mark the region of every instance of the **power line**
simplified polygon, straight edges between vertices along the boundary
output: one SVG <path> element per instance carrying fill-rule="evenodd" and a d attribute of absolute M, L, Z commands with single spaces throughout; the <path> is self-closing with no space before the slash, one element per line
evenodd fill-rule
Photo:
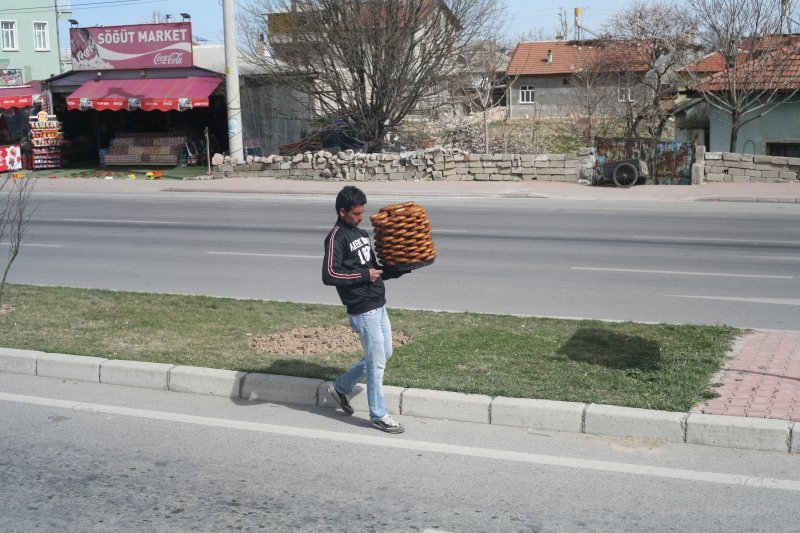
<path fill-rule="evenodd" d="M 82 10 L 95 9 L 99 9 L 109 7 L 113 7 L 119 4 L 131 5 L 168 2 L 170 0 L 106 0 L 98 2 L 90 2 L 70 5 L 73 11 L 77 8 Z M 21 13 L 21 14 L 28 13 L 50 12 L 57 10 L 56 6 L 52 5 L 34 6 L 5 9 L 0 9 L 0 13 L 6 14 Z"/>

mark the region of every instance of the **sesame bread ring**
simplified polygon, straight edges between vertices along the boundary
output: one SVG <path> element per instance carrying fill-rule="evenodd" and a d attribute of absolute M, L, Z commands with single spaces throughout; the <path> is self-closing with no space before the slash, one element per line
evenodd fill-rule
<path fill-rule="evenodd" d="M 374 223 L 377 221 L 383 221 L 388 218 L 388 213 L 386 212 L 382 212 L 378 211 L 380 212 L 374 214 L 369 217 L 372 222 Z"/>
<path fill-rule="evenodd" d="M 408 207 L 414 205 L 414 201 L 410 201 L 406 202 L 394 204 L 391 204 L 380 208 L 379 212 L 383 212 L 394 211 L 394 210 Z"/>

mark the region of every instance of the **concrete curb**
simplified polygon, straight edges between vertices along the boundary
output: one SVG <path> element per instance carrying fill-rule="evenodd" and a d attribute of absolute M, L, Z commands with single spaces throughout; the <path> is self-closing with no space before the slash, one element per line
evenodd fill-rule
<path fill-rule="evenodd" d="M 387 386 L 384 390 L 390 413 L 394 414 L 555 431 L 618 436 L 657 438 L 672 442 L 745 449 L 800 453 L 800 422 L 782 420 L 672 412 L 583 403 L 511 398 Z M 122 360 L 4 348 L 0 348 L 0 372 L 209 395 L 248 400 L 329 408 L 337 407 L 326 391 L 328 382 L 317 379 Z M 364 385 L 359 385 L 351 400 L 353 407 L 363 412 L 368 410 Z"/>

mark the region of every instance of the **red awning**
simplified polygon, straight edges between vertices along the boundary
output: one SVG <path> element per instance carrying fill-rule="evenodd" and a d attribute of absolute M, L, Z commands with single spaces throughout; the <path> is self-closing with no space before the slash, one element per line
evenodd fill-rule
<path fill-rule="evenodd" d="M 41 93 L 39 89 L 28 85 L 24 86 L 0 87 L 0 109 L 25 108 L 41 102 Z"/>
<path fill-rule="evenodd" d="M 222 78 L 212 77 L 186 77 L 188 78 L 111 80 L 88 81 L 66 98 L 68 110 L 132 110 L 141 109 L 145 111 L 159 110 L 164 111 L 176 110 L 181 111 L 189 109 L 209 106 L 209 96 L 221 82 Z"/>

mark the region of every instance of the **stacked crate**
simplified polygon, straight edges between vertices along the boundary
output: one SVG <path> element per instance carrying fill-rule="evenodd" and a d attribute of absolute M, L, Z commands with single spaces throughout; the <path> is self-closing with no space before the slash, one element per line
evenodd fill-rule
<path fill-rule="evenodd" d="M 106 165 L 129 165 L 133 164 L 142 165 L 176 166 L 178 162 L 178 155 L 181 148 L 185 145 L 187 137 L 174 134 L 138 133 L 119 134 L 111 143 L 109 152 L 105 159 Z"/>

